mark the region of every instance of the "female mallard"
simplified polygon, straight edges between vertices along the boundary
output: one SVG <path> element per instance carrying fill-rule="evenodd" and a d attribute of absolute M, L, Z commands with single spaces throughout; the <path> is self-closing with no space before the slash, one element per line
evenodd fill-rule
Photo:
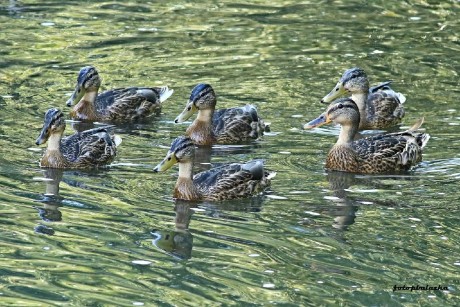
<path fill-rule="evenodd" d="M 359 130 L 370 129 L 381 129 L 390 127 L 400 123 L 405 114 L 403 104 L 406 99 L 401 93 L 394 92 L 389 86 L 390 82 L 383 83 L 369 89 L 369 82 L 366 73 L 361 68 L 352 68 L 346 70 L 337 84 L 332 91 L 321 100 L 321 102 L 328 103 L 348 93 L 351 93 L 351 97 L 356 103 L 359 109 L 361 117 L 359 124 Z"/>
<path fill-rule="evenodd" d="M 264 170 L 263 161 L 259 160 L 254 160 L 244 164 L 234 163 L 217 167 L 207 171 L 201 172 L 193 176 L 193 166 L 195 150 L 195 146 L 191 138 L 183 136 L 175 139 L 172 143 L 171 147 L 163 161 L 154 168 L 154 172 L 164 171 L 168 169 L 176 163 L 179 163 L 179 176 L 176 183 L 173 196 L 178 199 L 189 200 L 224 200 L 236 198 L 247 197 L 262 190 L 270 184 L 270 180 L 274 177 L 276 173 L 270 173 Z"/>
<path fill-rule="evenodd" d="M 422 160 L 422 150 L 428 141 L 430 136 L 425 133 L 418 133 L 414 132 L 423 124 L 423 119 L 418 122 L 407 131 L 377 135 L 370 137 L 353 141 L 354 135 L 357 133 L 360 120 L 360 115 L 358 106 L 351 98 L 342 98 L 329 106 L 324 116 L 318 118 L 305 125 L 305 129 L 317 127 L 332 122 L 342 125 L 341 131 L 337 142 L 329 152 L 326 161 L 326 169 L 359 173 L 382 173 L 408 170 L 417 163 Z"/>
<path fill-rule="evenodd" d="M 215 111 L 216 101 L 216 96 L 214 91 L 209 84 L 198 84 L 192 91 L 190 98 L 183 112 L 175 119 L 175 123 L 180 123 L 186 120 L 192 116 L 194 112 L 198 111 L 198 116 L 186 131 L 186 135 L 190 137 L 196 145 L 210 145 L 215 143 L 226 144 L 239 143 L 249 141 L 252 139 L 256 139 L 263 134 L 264 130 L 267 129 L 262 119 L 258 116 L 256 108 L 252 105 L 248 105 L 241 107 L 222 109 Z"/>
<path fill-rule="evenodd" d="M 116 147 L 121 143 L 121 139 L 117 136 L 111 136 L 105 127 L 96 128 L 76 133 L 68 137 L 62 138 L 65 128 L 65 121 L 60 110 L 54 108 L 48 110 L 45 115 L 45 121 L 41 132 L 36 141 L 36 145 L 40 145 L 48 141 L 48 146 L 40 162 L 40 167 L 55 168 L 89 168 L 102 166 L 112 162 L 116 154 Z"/>
<path fill-rule="evenodd" d="M 72 119 L 88 121 L 130 121 L 144 118 L 161 109 L 161 103 L 171 96 L 173 92 L 167 86 L 150 88 L 146 87 L 135 87 L 121 88 L 105 91 L 98 95 L 98 91 L 101 84 L 101 80 L 97 71 L 93 66 L 82 67 L 79 73 L 75 90 L 70 98 L 67 102 L 67 106 L 71 107 L 74 102 L 78 102 L 73 108 L 70 114 Z"/>

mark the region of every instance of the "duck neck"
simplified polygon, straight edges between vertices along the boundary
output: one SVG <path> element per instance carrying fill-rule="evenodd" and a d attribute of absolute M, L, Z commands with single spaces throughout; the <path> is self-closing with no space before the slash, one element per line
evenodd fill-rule
<path fill-rule="evenodd" d="M 71 117 L 82 120 L 88 120 L 92 121 L 97 120 L 97 112 L 95 107 L 95 103 L 98 91 L 96 90 L 92 90 L 94 91 L 89 91 L 85 93 L 81 100 L 76 104 L 71 113 Z"/>
<path fill-rule="evenodd" d="M 200 145 L 209 145 L 213 144 L 214 140 L 212 125 L 212 120 L 214 109 L 208 109 L 204 110 L 199 110 L 197 117 L 187 130 L 186 134 L 191 137 L 195 144 Z"/>
<path fill-rule="evenodd" d="M 56 133 L 51 134 L 47 142 L 48 144 L 47 149 L 40 162 L 41 167 L 45 167 L 60 168 L 67 167 L 69 163 L 67 159 L 63 155 L 60 150 L 60 141 L 62 137 L 62 132 Z"/>
<path fill-rule="evenodd" d="M 47 141 L 48 145 L 47 146 L 47 151 L 56 151 L 60 153 L 60 143 L 62 136 L 63 131 L 58 133 L 55 133 L 51 134 Z"/>
<path fill-rule="evenodd" d="M 193 161 L 183 162 L 179 163 L 179 176 L 176 182 L 173 197 L 178 199 L 189 200 L 197 200 L 201 199 L 201 195 L 193 181 Z"/>
<path fill-rule="evenodd" d="M 366 92 L 362 91 L 353 93 L 351 97 L 351 99 L 355 102 L 358 107 L 360 115 L 361 115 L 360 120 L 360 124 L 359 126 L 361 127 L 366 118 L 365 119 L 367 104 L 368 92 L 368 88 Z"/>
<path fill-rule="evenodd" d="M 355 134 L 358 132 L 358 128 L 354 125 L 353 126 L 349 125 L 342 125 L 338 140 L 337 139 L 336 145 L 347 146 L 351 144 L 353 142 Z"/>
<path fill-rule="evenodd" d="M 188 161 L 186 162 L 180 162 L 179 165 L 179 178 L 182 180 L 192 180 L 193 178 L 193 163 L 192 161 Z"/>
<path fill-rule="evenodd" d="M 203 110 L 199 110 L 197 116 L 196 120 L 199 121 L 211 124 L 212 123 L 212 119 L 214 111 L 214 109 L 207 109 Z"/>

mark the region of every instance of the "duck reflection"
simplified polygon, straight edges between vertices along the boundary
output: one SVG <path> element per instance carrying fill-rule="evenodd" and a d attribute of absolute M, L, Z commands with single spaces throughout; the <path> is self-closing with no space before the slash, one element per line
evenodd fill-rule
<path fill-rule="evenodd" d="M 46 169 L 43 174 L 46 179 L 45 182 L 46 185 L 44 194 L 42 194 L 42 198 L 37 201 L 44 205 L 41 207 L 35 207 L 38 211 L 39 216 L 43 222 L 57 222 L 62 221 L 62 214 L 59 209 L 62 205 L 63 198 L 59 195 L 59 185 L 62 180 L 63 176 L 63 169 Z M 50 235 L 54 235 L 54 230 L 50 227 L 42 225 L 35 226 L 35 232 Z"/>
<path fill-rule="evenodd" d="M 329 185 L 334 197 L 330 199 L 337 205 L 331 212 L 334 217 L 333 227 L 340 230 L 347 230 L 349 226 L 355 222 L 356 214 L 358 207 L 356 203 L 352 200 L 347 197 L 347 189 L 355 183 L 357 179 L 355 174 L 351 173 L 335 171 L 329 171 L 327 174 L 327 178 Z"/>
<path fill-rule="evenodd" d="M 176 258 L 185 260 L 191 258 L 193 243 L 193 236 L 189 230 L 190 219 L 194 212 L 192 209 L 195 203 L 178 200 L 175 203 L 174 210 L 176 214 L 174 219 L 175 225 L 174 230 L 155 230 L 151 232 L 155 237 L 153 244 L 158 248 L 162 250 Z"/>
<path fill-rule="evenodd" d="M 193 241 L 193 236 L 189 228 L 191 218 L 196 209 L 202 211 L 206 216 L 233 221 L 247 221 L 244 217 L 231 215 L 231 212 L 260 212 L 266 196 L 261 195 L 253 197 L 219 202 L 195 202 L 180 200 L 175 200 L 174 206 L 175 216 L 174 221 L 175 227 L 171 230 L 153 230 L 151 233 L 154 237 L 152 244 L 175 258 L 182 260 L 190 259 L 192 255 Z"/>

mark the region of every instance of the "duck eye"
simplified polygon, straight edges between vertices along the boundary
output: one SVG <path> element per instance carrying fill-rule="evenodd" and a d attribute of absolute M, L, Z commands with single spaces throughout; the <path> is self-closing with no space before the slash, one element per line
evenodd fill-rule
<path fill-rule="evenodd" d="M 336 91 L 338 91 L 339 90 L 338 86 L 335 90 Z"/>
<path fill-rule="evenodd" d="M 341 105 L 340 103 L 338 106 L 339 109 L 342 109 L 343 107 L 342 103 Z"/>
<path fill-rule="evenodd" d="M 171 161 L 171 157 L 167 157 L 169 158 L 166 160 Z"/>
<path fill-rule="evenodd" d="M 190 111 L 191 110 L 191 106 L 189 106 L 188 108 L 187 106 L 187 111 Z"/>

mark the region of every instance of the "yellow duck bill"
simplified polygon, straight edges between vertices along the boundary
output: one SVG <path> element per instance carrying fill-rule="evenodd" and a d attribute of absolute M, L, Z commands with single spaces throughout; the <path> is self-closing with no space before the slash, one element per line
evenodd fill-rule
<path fill-rule="evenodd" d="M 78 102 L 84 96 L 84 92 L 85 92 L 82 86 L 78 84 L 75 89 L 70 98 L 67 100 L 66 104 L 69 108 L 70 107 L 75 103 L 73 102 Z"/>
<path fill-rule="evenodd" d="M 327 124 L 331 122 L 330 118 L 325 114 L 324 113 L 320 115 L 320 116 L 304 125 L 304 129 L 312 129 Z"/>
<path fill-rule="evenodd" d="M 174 153 L 168 153 L 164 159 L 152 170 L 155 172 L 163 172 L 167 170 L 177 163 L 178 161 Z"/>
<path fill-rule="evenodd" d="M 182 113 L 177 116 L 174 122 L 177 123 L 181 123 L 185 121 L 191 117 L 198 109 L 197 108 L 192 101 L 189 101 L 186 106 Z"/>
<path fill-rule="evenodd" d="M 336 86 L 333 88 L 331 92 L 321 99 L 321 103 L 329 103 L 338 98 L 346 94 L 347 92 L 347 91 L 344 87 L 342 82 L 338 82 Z"/>

